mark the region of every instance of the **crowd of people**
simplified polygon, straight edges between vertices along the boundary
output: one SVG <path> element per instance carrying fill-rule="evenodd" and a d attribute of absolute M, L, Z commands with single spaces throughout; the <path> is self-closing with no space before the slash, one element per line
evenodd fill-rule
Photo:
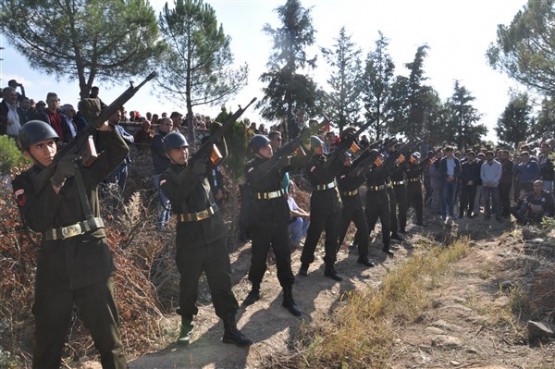
<path fill-rule="evenodd" d="M 239 305 L 232 291 L 226 227 L 221 211 L 225 190 L 221 162 L 229 154 L 220 124 L 209 119 L 195 118 L 195 127 L 206 131 L 204 142 L 210 141 L 212 154 L 202 158 L 190 153 L 189 143 L 180 130 L 184 122 L 181 113 L 142 116 L 136 111 L 127 113 L 121 108 L 98 127 L 98 157 L 94 165 L 84 166 L 75 155 L 66 155 L 58 160 L 47 182 L 37 180 L 54 160 L 59 147 L 70 142 L 87 124 L 88 111 L 76 111 L 71 104 L 61 105 L 56 93 L 48 93 L 43 107 L 27 98 L 23 86 L 11 80 L 0 105 L 0 133 L 17 139 L 24 155 L 33 161 L 34 166 L 13 179 L 14 196 L 26 225 L 43 235 L 38 265 L 35 300 L 36 334 L 33 367 L 59 367 L 67 324 L 74 304 L 81 310 L 101 356 L 103 367 L 127 368 L 117 327 L 117 312 L 113 301 L 112 274 L 114 267 L 100 216 L 97 189 L 105 181 L 116 184 L 122 194 L 125 187 L 130 143 L 150 148 L 153 166 L 153 183 L 161 202 L 156 226 L 159 231 L 167 230 L 172 213 L 176 218 L 176 262 L 180 276 L 178 313 L 181 317 L 180 344 L 188 344 L 193 330 L 199 279 L 202 273 L 206 275 L 216 313 L 224 325 L 223 342 L 245 347 L 252 343 L 237 327 L 235 318 Z M 301 278 L 308 278 L 317 245 L 324 232 L 325 263 L 324 276 L 336 282 L 344 280 L 335 268 L 339 248 L 344 242 L 351 222 L 357 227 L 353 242 L 358 252 L 358 267 L 371 268 L 375 264 L 369 259 L 370 236 L 379 220 L 381 224 L 382 250 L 389 257 L 395 257 L 390 243 L 402 240 L 408 228 L 408 208 L 414 207 L 415 227 L 424 227 L 424 209 L 446 222 L 468 217 L 495 218 L 499 223 L 513 215 L 519 223 L 541 222 L 543 217 L 554 217 L 552 141 L 542 140 L 537 156 L 533 147 L 522 145 L 516 155 L 508 151 L 477 147 L 462 152 L 448 145 L 422 154 L 418 148 L 391 138 L 373 143 L 354 128 L 348 126 L 337 136 L 326 121 L 319 123 L 301 110 L 291 119 L 269 128 L 253 123 L 247 128 L 249 159 L 245 164 L 245 182 L 241 187 L 241 239 L 251 241 L 252 255 L 248 277 L 252 288 L 242 304 L 246 306 L 254 304 L 261 298 L 261 283 L 267 268 L 268 255 L 271 249 L 276 260 L 277 277 L 283 290 L 282 306 L 294 316 L 302 316 L 302 308 L 292 296 L 295 277 L 291 263 L 291 251 L 301 248 L 301 265 L 296 274 Z M 310 189 L 310 209 L 304 209 L 296 203 L 299 180 Z M 141 128 L 131 136 L 120 123 L 129 120 L 141 123 Z M 95 88 L 88 99 L 94 99 L 99 110 L 105 107 Z"/>

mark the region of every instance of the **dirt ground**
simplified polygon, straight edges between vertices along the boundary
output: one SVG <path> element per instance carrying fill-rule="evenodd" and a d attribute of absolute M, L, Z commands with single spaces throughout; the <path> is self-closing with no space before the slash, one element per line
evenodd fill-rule
<path fill-rule="evenodd" d="M 468 255 L 456 263 L 454 275 L 446 278 L 438 289 L 432 290 L 432 306 L 415 322 L 400 329 L 389 368 L 398 369 L 421 368 L 469 368 L 492 369 L 555 368 L 555 345 L 550 341 L 533 345 L 529 343 L 525 320 L 513 326 L 502 319 L 511 303 L 510 289 L 522 283 L 533 287 L 537 278 L 554 278 L 555 246 L 551 237 L 510 224 L 487 221 L 481 218 L 454 220 L 447 225 L 433 219 L 428 219 L 428 226 L 422 229 L 410 226 L 403 242 L 398 244 L 393 258 L 388 258 L 381 250 L 381 236 L 372 242 L 370 256 L 377 265 L 373 268 L 366 268 L 356 263 L 356 251 L 342 248 L 338 255 L 337 271 L 344 276 L 344 282 L 336 282 L 323 276 L 323 250 L 319 247 L 316 262 L 311 265 L 308 277 L 296 277 L 294 296 L 303 309 L 303 316 L 297 319 L 281 306 L 282 298 L 274 264 L 270 266 L 263 281 L 261 300 L 247 308 L 241 307 L 238 314 L 238 327 L 255 343 L 247 349 L 221 343 L 223 326 L 215 315 L 206 290 L 200 292 L 200 307 L 192 342 L 189 346 L 183 347 L 171 343 L 178 335 L 178 320 L 175 315 L 160 324 L 169 327 L 168 340 L 159 350 L 130 361 L 130 369 L 227 368 L 263 368 L 266 357 L 286 355 L 301 324 L 310 324 L 332 313 L 333 306 L 343 293 L 354 288 L 364 289 L 368 286 L 379 286 L 381 278 L 414 252 L 418 252 L 418 243 L 423 237 L 443 241 L 466 235 L 473 239 Z M 247 296 L 250 286 L 246 277 L 250 262 L 250 244 L 246 244 L 231 255 L 235 294 L 240 302 Z M 294 274 L 299 270 L 300 250 L 296 250 L 292 256 Z M 552 296 L 555 287 L 548 291 L 535 291 Z M 95 367 L 89 363 L 81 368 Z"/>

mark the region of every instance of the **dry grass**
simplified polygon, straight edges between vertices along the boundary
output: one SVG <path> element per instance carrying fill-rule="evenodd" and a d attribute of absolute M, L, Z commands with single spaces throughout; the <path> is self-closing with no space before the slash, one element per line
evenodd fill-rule
<path fill-rule="evenodd" d="M 297 354 L 286 362 L 280 361 L 279 367 L 312 368 L 379 368 L 387 366 L 391 354 L 392 344 L 397 335 L 397 329 L 405 324 L 413 322 L 430 303 L 429 294 L 451 271 L 451 265 L 467 254 L 469 239 L 460 239 L 448 247 L 443 248 L 428 244 L 427 250 L 410 258 L 384 277 L 381 286 L 377 289 L 355 290 L 348 293 L 329 319 L 316 326 L 304 325 L 301 330 L 300 346 Z"/>

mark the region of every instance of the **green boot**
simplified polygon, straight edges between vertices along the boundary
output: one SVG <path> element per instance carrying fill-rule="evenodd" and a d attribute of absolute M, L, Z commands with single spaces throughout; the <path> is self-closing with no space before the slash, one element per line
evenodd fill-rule
<path fill-rule="evenodd" d="M 177 344 L 182 345 L 189 345 L 192 334 L 193 328 L 192 320 L 182 319 L 181 329 L 179 337 L 177 341 Z"/>

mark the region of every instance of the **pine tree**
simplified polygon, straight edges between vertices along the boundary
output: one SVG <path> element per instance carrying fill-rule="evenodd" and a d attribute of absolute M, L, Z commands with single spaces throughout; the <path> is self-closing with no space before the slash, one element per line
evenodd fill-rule
<path fill-rule="evenodd" d="M 354 44 L 351 40 L 351 36 L 346 33 L 345 27 L 341 27 L 333 49 L 322 48 L 322 52 L 325 59 L 332 68 L 329 79 L 327 81 L 332 90 L 327 95 L 328 106 L 326 108 L 327 116 L 338 126 L 340 133 L 347 125 L 357 125 L 359 121 L 360 102 L 359 104 L 360 89 L 358 81 L 360 80 L 361 74 L 360 49 L 356 49 Z"/>
<path fill-rule="evenodd" d="M 212 105 L 219 104 L 235 94 L 247 83 L 248 67 L 244 65 L 236 70 L 230 67 L 233 63 L 233 56 L 230 49 L 230 37 L 225 34 L 222 25 L 218 25 L 216 14 L 212 7 L 201 0 L 175 0 L 173 9 L 166 4 L 159 18 L 161 32 L 169 48 L 161 62 L 159 79 L 166 95 L 172 98 L 185 103 L 187 108 L 187 119 L 190 137 L 193 138 L 193 108 L 200 105 Z"/>
<path fill-rule="evenodd" d="M 287 0 L 286 4 L 275 9 L 281 22 L 281 28 L 272 28 L 269 24 L 265 24 L 264 31 L 273 38 L 273 52 L 268 61 L 269 70 L 261 75 L 260 80 L 268 84 L 263 89 L 264 97 L 256 106 L 262 109 L 261 113 L 263 117 L 272 120 L 287 117 L 290 122 L 295 109 L 304 109 L 310 114 L 314 114 L 317 106 L 316 100 L 323 95 L 318 90 L 315 82 L 307 75 L 300 73 L 307 67 L 315 67 L 316 57 L 308 58 L 305 49 L 315 42 L 310 10 L 303 8 L 299 0 Z"/>
<path fill-rule="evenodd" d="M 91 88 L 96 80 L 113 82 L 150 72 L 158 62 L 156 56 L 162 54 L 163 44 L 160 40 L 154 12 L 149 3 L 141 0 L 125 1 L 101 0 L 94 1 L 80 0 L 53 2 L 49 1 L 23 0 L 2 0 L 0 4 L 0 27 L 3 33 L 19 52 L 26 57 L 33 67 L 61 78 L 78 79 L 81 97 L 88 97 Z"/>
<path fill-rule="evenodd" d="M 519 93 L 512 95 L 509 102 L 501 116 L 498 120 L 495 130 L 500 141 L 516 149 L 520 141 L 525 141 L 529 138 L 531 125 L 531 120 L 530 115 L 532 108 L 529 102 L 528 93 Z"/>

